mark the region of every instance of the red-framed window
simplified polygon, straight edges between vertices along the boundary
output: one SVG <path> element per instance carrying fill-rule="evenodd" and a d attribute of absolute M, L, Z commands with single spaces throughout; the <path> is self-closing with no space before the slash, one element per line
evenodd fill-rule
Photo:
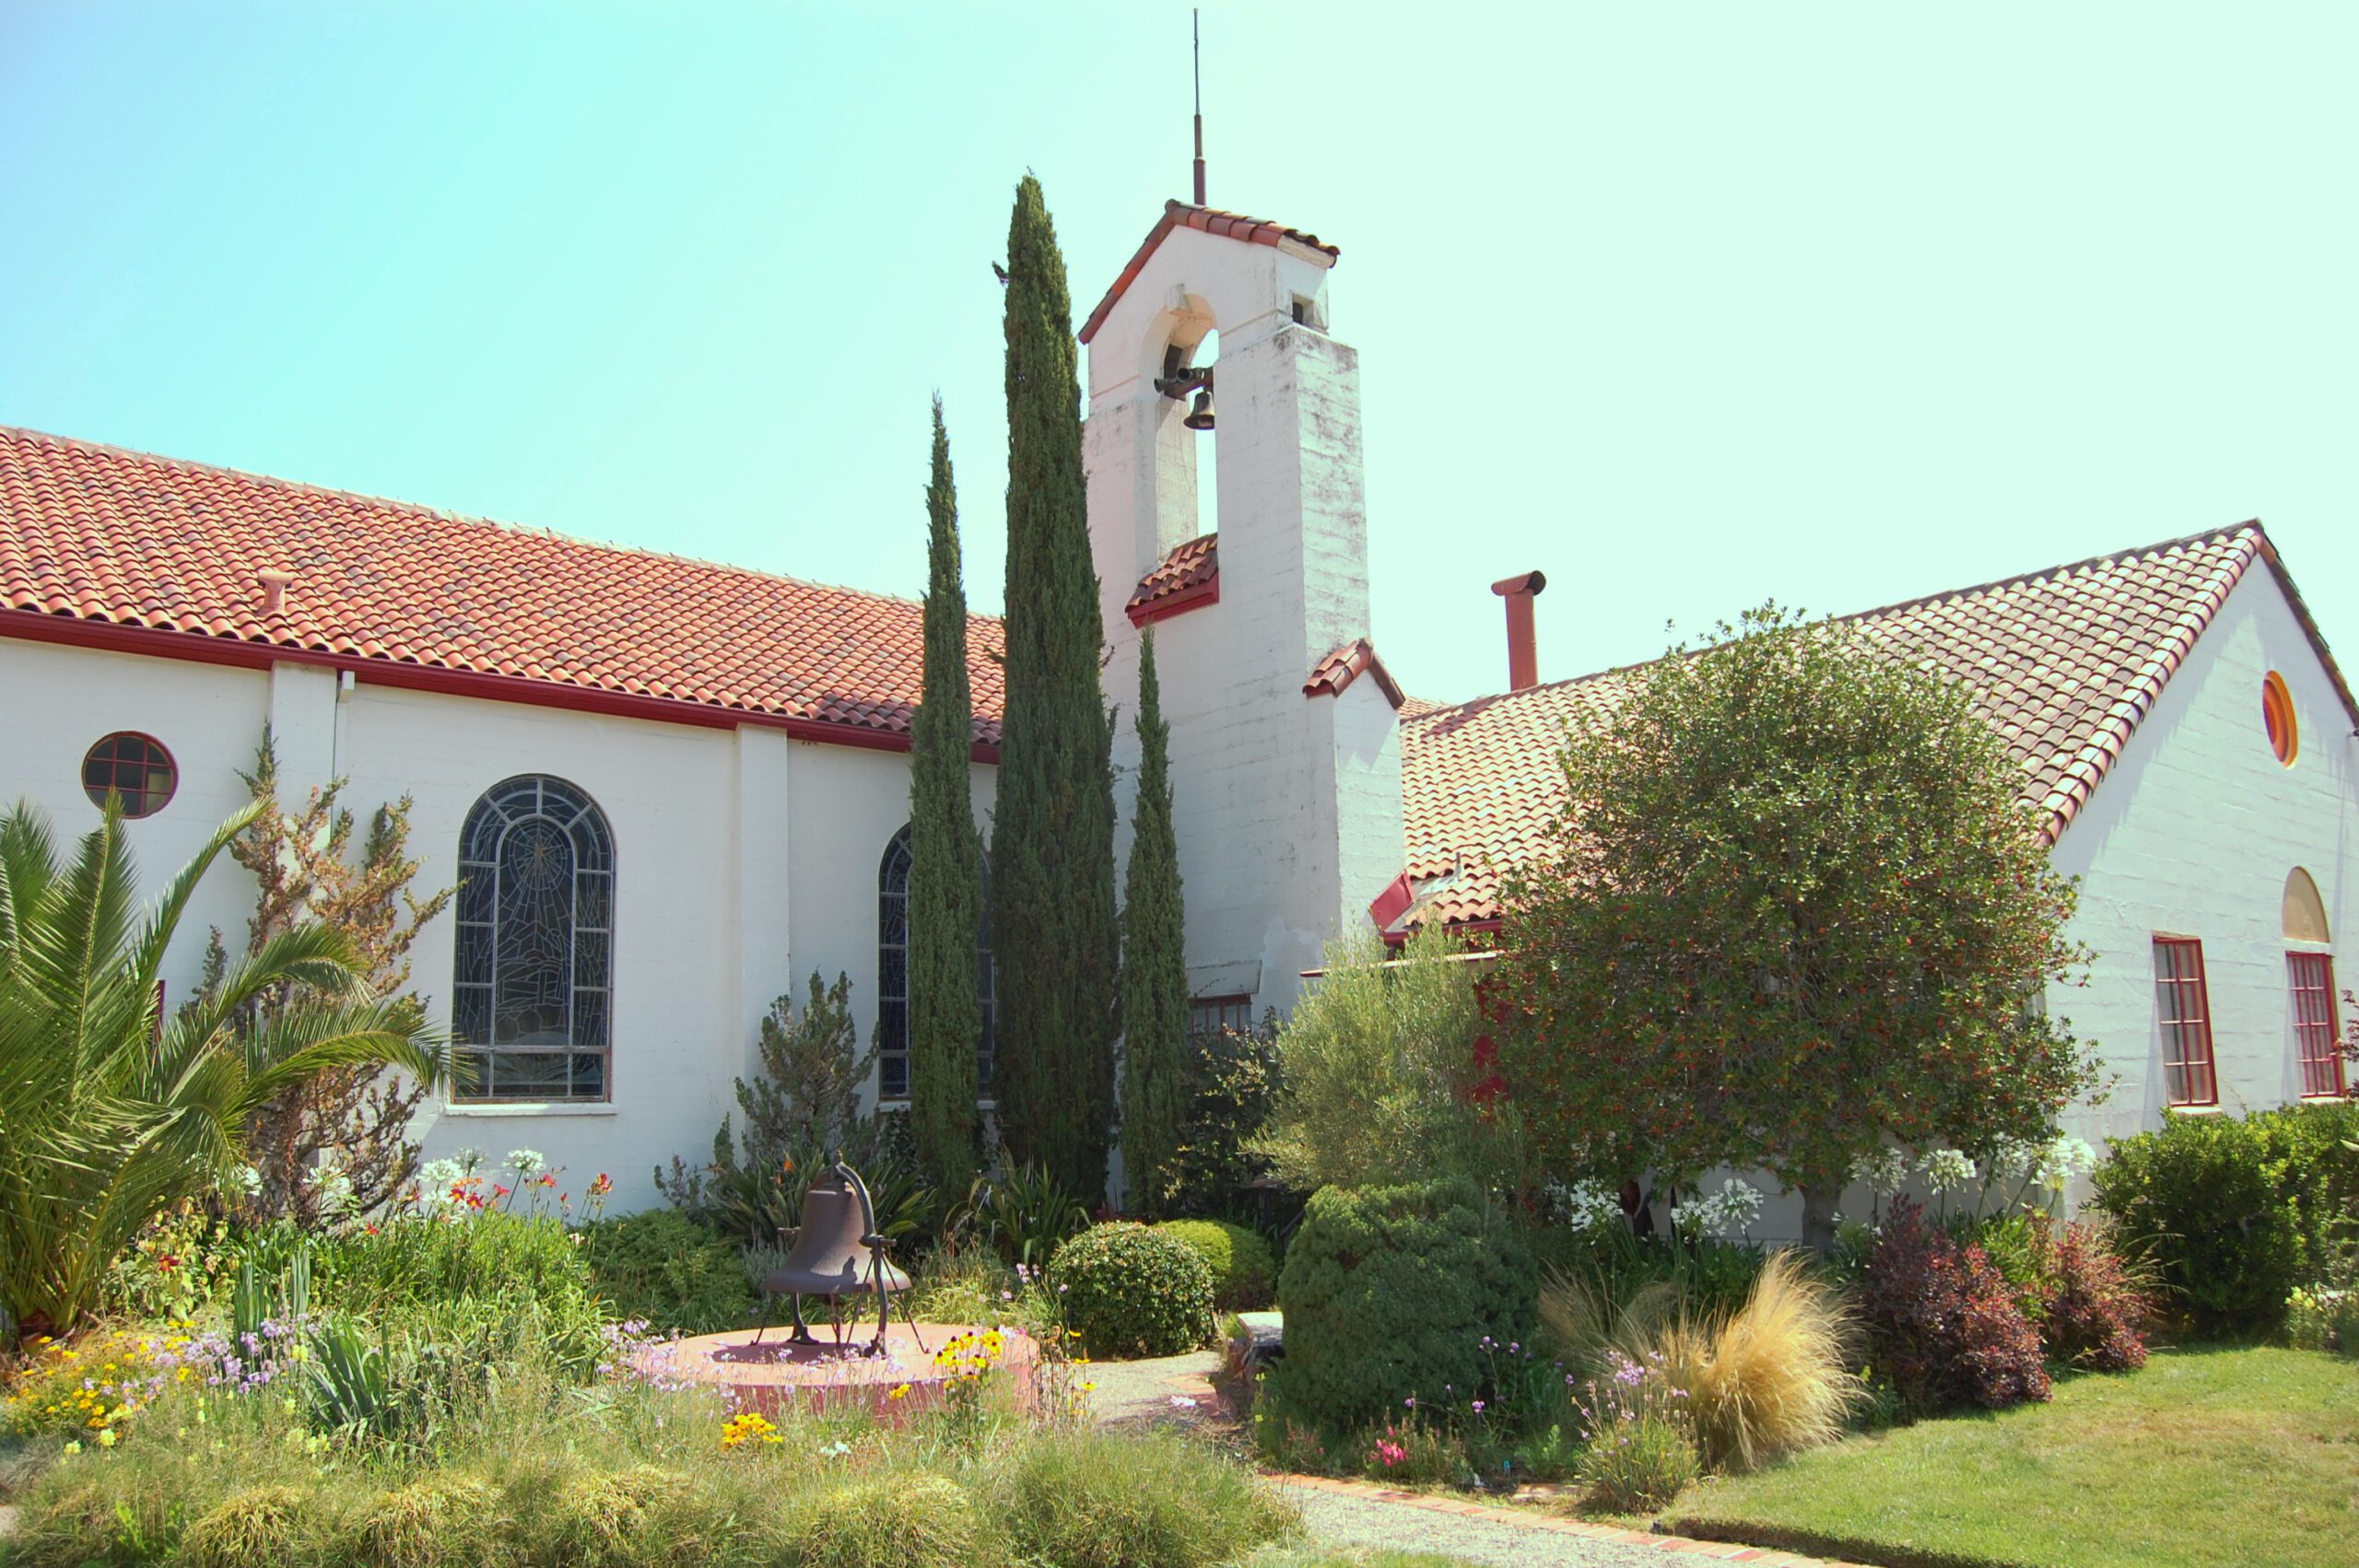
<path fill-rule="evenodd" d="M 1191 1003 L 1191 1031 L 1196 1033 L 1227 1030 L 1249 1032 L 1252 1027 L 1251 997 L 1247 995 L 1196 998 Z"/>
<path fill-rule="evenodd" d="M 2211 1106 L 2218 1103 L 2213 1050 L 2201 941 L 2193 938 L 2156 936 L 2154 941 L 2156 984 L 2167 1102 L 2173 1106 Z"/>
<path fill-rule="evenodd" d="M 111 795 L 119 800 L 122 815 L 133 819 L 152 815 L 169 803 L 176 790 L 178 770 L 169 752 L 155 739 L 140 732 L 120 731 L 104 736 L 86 752 L 82 778 L 86 793 L 93 804 L 103 808 Z"/>
<path fill-rule="evenodd" d="M 2331 955 L 2312 952 L 2288 952 L 2287 960 L 2293 1018 L 2305 1096 L 2342 1095 L 2346 1091 L 2336 1006 Z"/>

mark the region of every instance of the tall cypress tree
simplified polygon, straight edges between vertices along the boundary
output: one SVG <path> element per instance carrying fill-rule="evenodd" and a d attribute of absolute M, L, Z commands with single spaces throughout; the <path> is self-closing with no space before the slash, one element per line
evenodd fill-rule
<path fill-rule="evenodd" d="M 920 1160 L 934 1182 L 962 1183 L 975 1172 L 979 1047 L 982 1028 L 975 952 L 980 919 L 981 845 L 973 819 L 970 790 L 972 704 L 968 660 L 968 624 L 953 474 L 942 403 L 938 394 L 933 404 L 932 474 L 927 489 L 930 578 L 923 610 L 924 662 L 921 699 L 912 723 L 910 833 L 912 860 L 908 889 L 910 1127 Z"/>
<path fill-rule="evenodd" d="M 1074 1195 L 1094 1205 L 1103 1195 L 1113 1106 L 1118 933 L 1114 889 L 1111 726 L 1098 680 L 1101 626 L 1088 534 L 1078 403 L 1078 365 L 1065 270 L 1039 181 L 1027 174 L 1017 189 L 1011 224 L 1004 298 L 1009 459 L 1005 712 L 992 847 L 992 919 L 999 970 L 995 1082 L 1001 1128 L 1013 1155 L 1039 1164 Z"/>
<path fill-rule="evenodd" d="M 1168 761 L 1169 726 L 1161 719 L 1152 630 L 1142 636 L 1136 731 L 1141 748 L 1132 846 L 1126 872 L 1121 924 L 1121 1019 L 1123 1037 L 1122 1145 L 1131 1209 L 1151 1218 L 1161 1218 L 1187 1099 L 1189 1002 L 1184 954 L 1184 913 Z"/>

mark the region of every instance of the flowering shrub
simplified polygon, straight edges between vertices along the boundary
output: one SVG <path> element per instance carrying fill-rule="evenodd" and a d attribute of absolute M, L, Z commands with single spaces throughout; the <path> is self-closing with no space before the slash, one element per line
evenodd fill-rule
<path fill-rule="evenodd" d="M 1484 1345 L 1529 1341 L 1538 1285 L 1522 1245 L 1490 1213 L 1472 1182 L 1460 1178 L 1433 1184 L 1360 1190 L 1328 1187 L 1312 1197 L 1281 1272 L 1279 1296 L 1286 1325 L 1286 1354 L 1273 1370 L 1272 1380 L 1290 1415 L 1340 1432 L 1394 1418 L 1412 1398 L 1438 1407 L 1490 1397 L 1491 1361 Z"/>
<path fill-rule="evenodd" d="M 1212 1272 L 1200 1253 L 1180 1239 L 1142 1224 L 1119 1223 L 1094 1226 L 1058 1248 L 1046 1275 L 1051 1291 L 1061 1298 L 1066 1322 L 1090 1354 L 1099 1357 L 1176 1355 L 1209 1343 L 1214 1336 Z"/>
<path fill-rule="evenodd" d="M 1708 1195 L 1699 1195 L 1672 1208 L 1672 1224 L 1681 1235 L 1690 1240 L 1744 1234 L 1759 1214 L 1765 1199 L 1761 1190 L 1748 1183 L 1733 1178 L 1725 1181 L 1718 1191 Z"/>
<path fill-rule="evenodd" d="M 1905 1398 L 1920 1410 L 1936 1410 L 1967 1403 L 1995 1409 L 2048 1398 L 2051 1391 L 2038 1335 L 2027 1321 L 2004 1279 L 1978 1246 L 1962 1246 L 1943 1230 L 1927 1223 L 1918 1204 L 1903 1199 L 1895 1202 L 1867 1260 L 1858 1296 L 1874 1350 L 1874 1363 L 1891 1376 Z"/>
<path fill-rule="evenodd" d="M 45 1433 L 100 1439 L 110 1447 L 130 1417 L 161 1387 L 154 1344 L 145 1336 L 111 1331 L 86 1337 L 71 1346 L 42 1337 L 31 1341 L 28 1362 L 0 1383 L 6 1394 L 0 1400 L 0 1434 L 22 1436 Z"/>
<path fill-rule="evenodd" d="M 2152 1312 L 2151 1300 L 2100 1227 L 2077 1221 L 2066 1226 L 2052 1243 L 2049 1291 L 2040 1308 L 2040 1331 L 2049 1355 L 2076 1366 L 2101 1371 L 2130 1371 L 2144 1364 L 2148 1352 L 2142 1328 Z"/>
<path fill-rule="evenodd" d="M 747 1445 L 780 1445 L 784 1441 L 774 1423 L 759 1413 L 748 1411 L 733 1416 L 722 1424 L 719 1443 L 723 1449 L 733 1449 Z"/>
<path fill-rule="evenodd" d="M 1370 1477 L 1403 1485 L 1460 1483 L 1469 1479 L 1472 1469 L 1464 1448 L 1449 1433 L 1415 1411 L 1408 1411 L 1402 1420 L 1390 1422 L 1370 1433 L 1362 1445 L 1362 1470 Z"/>
<path fill-rule="evenodd" d="M 1575 1474 L 1590 1489 L 1592 1502 L 1617 1512 L 1650 1511 L 1665 1505 L 1699 1476 L 1701 1469 L 1684 1392 L 1666 1377 L 1660 1354 L 1650 1352 L 1643 1362 L 1615 1353 L 1605 1376 L 1586 1384 L 1575 1404 L 1586 1446 Z"/>

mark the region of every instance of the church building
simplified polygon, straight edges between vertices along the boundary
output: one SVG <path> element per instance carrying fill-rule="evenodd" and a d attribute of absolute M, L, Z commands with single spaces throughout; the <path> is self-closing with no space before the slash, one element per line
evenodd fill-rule
<path fill-rule="evenodd" d="M 356 810 L 409 795 L 421 887 L 460 889 L 414 949 L 413 983 L 479 1071 L 420 1122 L 428 1153 L 531 1146 L 578 1173 L 611 1172 L 618 1208 L 653 1201 L 651 1169 L 708 1147 L 770 1000 L 815 972 L 849 975 L 857 1020 L 881 1045 L 876 1096 L 906 1094 L 909 728 L 921 682 L 919 604 L 18 429 L 0 428 L 0 796 L 41 804 L 63 836 L 88 831 L 113 789 L 150 891 L 248 799 L 240 777 L 269 726 L 288 798 L 341 777 Z M 1406 696 L 1371 626 L 1356 354 L 1337 333 L 1333 246 L 1294 228 L 1171 202 L 1087 320 L 1086 457 L 1111 701 L 1133 702 L 1142 630 L 1156 630 L 1186 901 L 1189 979 L 1203 1024 L 1285 1012 L 1340 930 L 1496 930 L 1502 876 L 1535 850 L 1558 794 L 1554 755 L 1566 719 L 1606 695 L 1613 674 L 1538 685 L 1530 635 L 1538 570 L 1503 579 L 1509 690 L 1446 707 Z M 2091 1142 L 2187 1116 L 2342 1094 L 2336 942 L 2359 917 L 2359 708 L 2266 533 L 2249 522 L 1867 612 L 1856 619 L 1881 646 L 1966 683 L 2024 769 L 2023 795 L 2083 895 L 2071 933 L 2097 954 L 2089 986 L 2048 999 L 2102 1055 L 2112 1091 L 2067 1122 Z M 989 837 L 1003 690 L 997 619 L 972 621 L 973 805 Z M 200 891 L 167 986 L 194 986 L 206 926 L 241 934 L 252 888 L 225 861 Z M 1216 529 L 1203 532 L 1197 479 L 1207 445 L 1216 449 Z M 1125 795 L 1136 738 L 1121 726 L 1115 759 Z M 1558 593 L 1608 591 L 1567 576 Z"/>

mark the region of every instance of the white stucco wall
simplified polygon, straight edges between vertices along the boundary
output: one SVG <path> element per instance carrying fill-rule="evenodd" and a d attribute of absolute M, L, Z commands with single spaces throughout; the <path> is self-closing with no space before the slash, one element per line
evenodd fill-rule
<path fill-rule="evenodd" d="M 2085 989 L 2051 988 L 2048 1008 L 2096 1047 L 2112 1084 L 2105 1102 L 2072 1113 L 2070 1129 L 2092 1142 L 2158 1127 L 2166 1110 L 2151 942 L 2158 932 L 2201 939 L 2222 1108 L 2231 1112 L 2278 1106 L 2301 1097 L 2281 915 L 2287 874 L 2298 865 L 2314 878 L 2330 918 L 2339 989 L 2359 983 L 2345 949 L 2359 911 L 2359 749 L 2349 716 L 2269 567 L 2257 562 L 2236 589 L 2095 794 L 2055 847 L 2054 865 L 2082 879 L 2081 904 L 2069 930 L 2096 954 Z M 2260 714 L 2263 677 L 2275 670 L 2293 696 L 2301 741 L 2294 766 L 2282 766 L 2269 745 Z"/>
<path fill-rule="evenodd" d="M 334 671 L 291 662 L 263 672 L 0 638 L 0 732 L 14 737 L 0 768 L 0 797 L 28 796 L 48 811 L 62 838 L 89 829 L 99 817 L 78 785 L 83 753 L 113 730 L 138 730 L 164 743 L 179 765 L 179 791 L 164 811 L 128 828 L 151 891 L 248 798 L 236 770 L 250 766 L 266 716 L 276 731 L 288 800 L 341 772 L 356 812 L 409 793 L 420 888 L 455 883 L 459 828 L 471 806 L 490 787 L 519 773 L 555 775 L 582 789 L 600 805 L 613 831 L 616 860 L 612 1100 L 603 1105 L 435 1106 L 417 1124 L 428 1153 L 534 1147 L 583 1184 L 602 1170 L 614 1176 L 617 1211 L 653 1201 L 651 1171 L 675 1154 L 699 1161 L 753 1057 L 756 1024 L 770 1000 L 813 972 L 849 974 L 863 1043 L 875 1022 L 877 875 L 886 843 L 908 820 L 908 755 L 793 740 L 774 729 L 673 725 L 358 683 L 342 696 Z M 239 941 L 252 903 L 252 878 L 225 859 L 204 885 L 168 965 L 168 988 L 182 996 L 195 983 L 208 925 Z M 413 951 L 413 985 L 447 1025 L 456 930 L 448 911 L 427 928 Z M 995 769 L 976 766 L 973 798 L 987 835 Z"/>
<path fill-rule="evenodd" d="M 1374 680 L 1360 680 L 1340 700 L 1306 697 L 1301 687 L 1319 661 L 1340 644 L 1371 634 L 1356 353 L 1321 329 L 1293 321 L 1294 300 L 1304 299 L 1314 321 L 1329 321 L 1325 259 L 1181 229 L 1167 238 L 1101 325 L 1089 349 L 1090 418 L 1086 433 L 1090 522 L 1109 658 L 1105 687 L 1125 714 L 1115 743 L 1125 845 L 1137 745 L 1128 717 L 1135 706 L 1138 636 L 1123 608 L 1141 576 L 1197 530 L 1195 442 L 1217 440 L 1220 599 L 1155 623 L 1187 911 L 1188 961 L 1198 993 L 1250 991 L 1256 1008 L 1288 1009 L 1330 938 L 1356 921 L 1403 863 L 1397 721 Z M 1218 330 L 1217 431 L 1203 437 L 1180 427 L 1185 406 L 1153 389 L 1168 344 L 1193 344 L 1208 327 Z"/>

